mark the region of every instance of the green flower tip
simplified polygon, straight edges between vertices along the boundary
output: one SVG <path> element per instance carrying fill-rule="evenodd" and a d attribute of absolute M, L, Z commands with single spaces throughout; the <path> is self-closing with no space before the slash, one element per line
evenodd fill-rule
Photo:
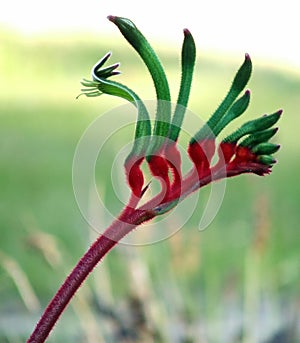
<path fill-rule="evenodd" d="M 269 155 L 259 155 L 261 156 L 257 156 L 259 157 L 257 158 L 259 162 L 265 165 L 271 165 L 276 163 L 278 161 L 271 156 Z"/>
<path fill-rule="evenodd" d="M 99 81 L 100 78 L 105 79 L 112 76 L 121 74 L 120 73 L 120 71 L 116 71 L 115 69 L 117 69 L 120 65 L 120 63 L 116 63 L 112 65 L 105 68 L 102 68 L 103 66 L 110 57 L 113 54 L 110 52 L 108 52 L 103 58 L 99 60 L 92 69 L 92 77 L 94 81 Z"/>
<path fill-rule="evenodd" d="M 191 33 L 186 27 L 183 31 L 185 37 L 191 36 Z"/>
<path fill-rule="evenodd" d="M 259 118 L 249 121 L 245 123 L 238 129 L 222 141 L 226 142 L 230 142 L 235 143 L 243 137 L 250 134 L 241 144 L 245 146 L 256 144 L 267 141 L 269 139 L 277 132 L 277 128 L 269 130 L 267 130 L 275 124 L 280 118 L 283 112 L 281 109 L 276 112 L 272 114 L 263 116 Z"/>
<path fill-rule="evenodd" d="M 104 93 L 112 94 L 113 95 L 118 95 L 114 93 L 110 93 L 103 87 L 103 83 L 107 83 L 106 80 L 110 77 L 120 74 L 120 71 L 115 70 L 120 66 L 120 63 L 116 63 L 110 66 L 103 68 L 104 65 L 113 53 L 109 52 L 97 62 L 93 67 L 91 71 L 92 80 L 88 80 L 84 78 L 81 81 L 81 85 L 87 88 L 81 89 L 82 93 L 81 93 L 75 98 L 78 99 L 82 95 L 89 97 L 96 97 Z"/>
<path fill-rule="evenodd" d="M 235 95 L 239 93 L 244 89 L 250 78 L 252 71 L 252 64 L 250 56 L 247 52 L 246 52 L 244 61 L 242 65 L 235 76 L 234 80 L 233 81 L 231 91 L 231 95 Z"/>
<path fill-rule="evenodd" d="M 137 30 L 137 28 L 133 22 L 129 19 L 127 18 L 110 15 L 106 17 L 108 18 L 107 19 L 113 23 L 118 26 L 122 33 L 122 30 Z"/>
<path fill-rule="evenodd" d="M 108 15 L 107 18 L 109 20 L 113 22 L 113 21 L 115 17 L 116 16 L 110 15 Z"/>
<path fill-rule="evenodd" d="M 270 155 L 277 152 L 280 148 L 280 146 L 279 144 L 275 144 L 267 142 L 263 142 L 255 146 L 252 150 L 255 154 L 260 155 Z"/>

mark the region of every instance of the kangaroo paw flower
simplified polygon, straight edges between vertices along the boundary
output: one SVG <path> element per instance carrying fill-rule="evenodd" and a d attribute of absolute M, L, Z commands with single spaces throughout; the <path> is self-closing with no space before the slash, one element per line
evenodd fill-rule
<path fill-rule="evenodd" d="M 276 133 L 278 129 L 273 127 L 281 116 L 283 110 L 246 122 L 218 143 L 217 136 L 233 121 L 244 114 L 250 103 L 251 90 L 244 90 L 250 78 L 252 71 L 252 63 L 249 55 L 245 54 L 244 60 L 233 79 L 228 92 L 220 104 L 204 126 L 197 131 L 189 142 L 187 149 L 188 154 L 193 164 L 192 170 L 186 175 L 182 175 L 181 164 L 181 156 L 177 146 L 180 132 L 189 99 L 196 55 L 196 49 L 193 37 L 189 30 L 185 28 L 181 56 L 181 76 L 180 87 L 174 114 L 171 109 L 169 84 L 163 67 L 158 57 L 148 41 L 131 20 L 122 17 L 110 16 L 107 18 L 116 25 L 124 37 L 140 56 L 151 75 L 156 93 L 157 103 L 155 122 L 152 128 L 147 108 L 135 92 L 126 86 L 109 79 L 119 74 L 118 63 L 104 67 L 112 53 L 108 53 L 96 63 L 92 70 L 92 81 L 83 79 L 82 84 L 85 88 L 81 91 L 88 96 L 97 96 L 101 94 L 107 94 L 120 97 L 132 103 L 136 108 L 138 113 L 134 143 L 131 151 L 125 162 L 125 171 L 128 183 L 135 198 L 140 199 L 149 185 L 144 186 L 144 176 L 141 166 L 144 160 L 148 163 L 149 170 L 154 177 L 159 179 L 162 187 L 160 196 L 153 209 L 152 216 L 159 215 L 168 211 L 189 194 L 218 178 L 232 177 L 245 173 L 251 173 L 259 175 L 269 174 L 273 165 L 276 161 L 273 156 L 278 150 L 280 146 L 269 141 Z M 217 162 L 213 162 L 216 152 L 218 157 Z"/>
<path fill-rule="evenodd" d="M 198 129 L 188 144 L 187 151 L 192 163 L 192 169 L 184 176 L 181 169 L 181 158 L 177 143 L 189 99 L 196 55 L 195 43 L 189 30 L 185 29 L 181 57 L 181 77 L 180 88 L 174 113 L 172 114 L 171 99 L 168 81 L 164 69 L 152 47 L 144 36 L 131 20 L 122 17 L 110 16 L 107 18 L 116 25 L 125 38 L 136 51 L 146 65 L 154 83 L 157 100 L 156 117 L 152 128 L 147 108 L 136 93 L 126 86 L 110 79 L 120 74 L 117 63 L 104 67 L 111 55 L 110 51 L 94 65 L 91 72 L 92 80 L 84 79 L 80 82 L 83 86 L 81 95 L 96 97 L 103 94 L 117 96 L 131 103 L 137 112 L 137 121 L 132 149 L 125 161 L 125 173 L 131 193 L 128 203 L 117 218 L 93 243 L 68 276 L 45 310 L 27 342 L 32 343 L 43 343 L 75 293 L 102 258 L 126 235 L 139 225 L 170 211 L 193 192 L 218 179 L 250 173 L 262 176 L 270 173 L 272 167 L 276 161 L 273 156 L 281 146 L 268 141 L 276 134 L 278 128 L 274 126 L 281 116 L 282 110 L 247 122 L 218 143 L 217 137 L 228 124 L 245 113 L 250 101 L 250 91 L 247 90 L 242 94 L 250 78 L 252 70 L 252 64 L 249 54 L 245 55 L 244 62 L 238 70 L 224 99 L 204 126 Z M 144 186 L 145 179 L 142 167 L 142 162 L 147 162 L 150 173 L 161 181 L 161 192 L 144 204 L 138 206 L 140 200 L 150 185 L 150 181 Z"/>

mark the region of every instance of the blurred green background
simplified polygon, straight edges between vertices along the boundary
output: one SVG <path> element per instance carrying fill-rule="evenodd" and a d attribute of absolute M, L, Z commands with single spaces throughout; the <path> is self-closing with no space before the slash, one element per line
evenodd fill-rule
<path fill-rule="evenodd" d="M 299 139 L 300 72 L 287 67 L 269 66 L 253 59 L 254 71 L 249 86 L 252 92 L 251 106 L 243 117 L 244 121 L 267 112 L 271 113 L 282 107 L 284 111 L 275 140 L 283 146 L 277 156 L 279 162 L 269 177 L 246 175 L 228 180 L 225 197 L 218 215 L 210 226 L 203 233 L 197 230 L 197 216 L 191 218 L 184 228 L 170 238 L 159 243 L 141 247 L 119 246 L 103 261 L 79 292 L 51 335 L 50 342 L 266 342 L 276 335 L 295 335 L 280 342 L 295 342 L 300 333 L 295 329 L 299 323 L 300 294 L 299 209 L 300 196 L 299 173 L 300 168 Z M 122 74 L 118 80 L 132 88 L 144 99 L 152 99 L 154 95 L 151 80 L 145 68 L 132 49 L 120 38 L 57 35 L 28 38 L 3 29 L 0 33 L 0 68 L 1 72 L 0 97 L 0 238 L 0 342 L 24 342 L 44 307 L 56 291 L 64 278 L 96 236 L 82 217 L 76 203 L 72 186 L 72 162 L 76 146 L 85 129 L 98 115 L 124 103 L 121 99 L 105 96 L 89 99 L 83 97 L 74 99 L 80 92 L 80 78 L 89 76 L 90 67 L 109 50 L 113 52 L 112 62 L 121 61 Z M 199 51 L 189 109 L 206 119 L 223 98 L 237 69 L 243 60 L 243 56 L 216 56 Z M 180 47 L 154 44 L 169 77 L 174 100 L 176 98 L 180 79 Z M 97 179 L 99 190 L 108 203 L 113 201 L 112 189 L 107 180 L 108 172 L 104 165 L 98 171 Z M 200 196 L 199 211 L 204 206 Z M 208 195 L 203 190 L 203 199 Z"/>

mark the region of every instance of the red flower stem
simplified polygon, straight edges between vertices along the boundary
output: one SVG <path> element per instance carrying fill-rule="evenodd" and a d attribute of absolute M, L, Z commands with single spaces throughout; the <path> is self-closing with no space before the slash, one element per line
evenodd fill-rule
<path fill-rule="evenodd" d="M 135 210 L 127 206 L 120 217 L 112 223 L 98 239 L 94 242 L 69 275 L 50 302 L 36 326 L 27 343 L 40 343 L 45 342 L 50 332 L 73 296 L 86 278 L 98 263 L 121 239 L 138 225 L 148 220 L 152 219 L 155 215 L 153 212 L 145 210 Z"/>
<path fill-rule="evenodd" d="M 168 203 L 162 204 L 165 195 L 165 189 L 161 189 L 163 191 L 138 209 L 134 208 L 138 201 L 136 197 L 131 197 L 130 201 L 121 214 L 90 247 L 66 279 L 48 305 L 30 337 L 26 343 L 44 343 L 50 332 L 68 304 L 73 296 L 90 273 L 103 257 L 126 235 L 139 225 L 159 215 L 159 211 L 154 211 L 161 203 L 163 207 L 168 207 Z M 181 185 L 178 185 L 171 190 L 168 198 L 170 201 L 178 199 L 179 201 L 183 200 L 186 196 L 214 180 L 219 179 L 225 176 L 224 171 L 216 169 L 200 181 L 199 176 L 196 170 L 192 169 L 183 180 Z"/>

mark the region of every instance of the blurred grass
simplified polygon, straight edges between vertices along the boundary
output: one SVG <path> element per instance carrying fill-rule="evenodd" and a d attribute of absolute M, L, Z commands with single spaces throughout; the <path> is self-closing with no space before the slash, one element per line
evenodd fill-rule
<path fill-rule="evenodd" d="M 77 207 L 72 188 L 72 161 L 77 142 L 88 125 L 95 117 L 124 102 L 118 99 L 106 97 L 75 100 L 80 91 L 80 78 L 89 76 L 90 67 L 108 50 L 113 51 L 113 62 L 122 61 L 120 81 L 136 90 L 143 99 L 151 99 L 154 95 L 150 78 L 145 72 L 145 68 L 129 47 L 121 40 L 111 40 L 106 37 L 60 36 L 30 39 L 3 30 L 0 34 L 0 68 L 1 72 L 0 97 L 0 190 L 0 250 L 15 260 L 27 276 L 43 306 L 57 289 L 64 277 L 88 246 L 88 227 Z M 200 317 L 202 321 L 228 319 L 226 303 L 230 301 L 246 311 L 248 297 L 262 298 L 265 293 L 271 298 L 280 320 L 286 320 L 280 309 L 282 305 L 287 312 L 299 305 L 299 237 L 299 206 L 300 196 L 299 173 L 300 165 L 299 142 L 300 72 L 286 68 L 268 67 L 254 60 L 254 72 L 249 86 L 253 92 L 251 106 L 243 120 L 283 107 L 284 113 L 276 140 L 283 146 L 277 156 L 279 161 L 270 177 L 243 176 L 228 181 L 225 197 L 218 215 L 208 229 L 199 234 L 197 212 L 204 208 L 201 200 L 198 209 L 185 228 L 168 240 L 142 248 L 122 247 L 113 251 L 103 267 L 108 269 L 110 291 L 116 305 L 131 292 L 125 251 L 134 249 L 137 257 L 149 272 L 152 301 L 157 304 L 161 326 L 168 326 L 167 317 L 174 321 L 184 318 L 189 323 Z M 243 56 L 234 59 L 210 56 L 200 51 L 189 109 L 206 119 L 223 97 Z M 0 267 L 0 319 L 15 311 L 27 311 L 10 276 Z M 179 50 L 156 45 L 170 80 L 174 100 L 179 86 Z M 41 252 L 44 248 L 32 244 L 32 237 L 42 232 L 54 237 L 63 265 L 60 269 L 51 267 Z M 105 177 L 109 171 L 104 168 L 98 174 L 99 187 L 107 192 L 105 196 L 110 202 L 113 198 Z M 252 258 L 257 273 L 250 272 Z M 0 342 L 2 331 L 6 332 L 0 322 Z M 101 283 L 96 290 L 101 295 Z M 209 190 L 203 192 L 204 200 Z"/>

